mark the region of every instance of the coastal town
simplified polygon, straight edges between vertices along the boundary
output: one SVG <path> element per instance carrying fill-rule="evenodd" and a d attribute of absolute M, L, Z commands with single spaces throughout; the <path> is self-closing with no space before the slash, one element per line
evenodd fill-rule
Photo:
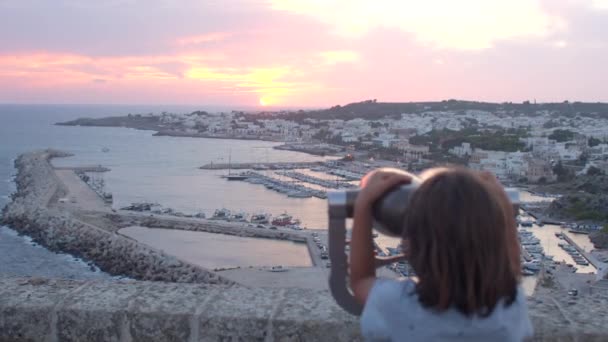
<path fill-rule="evenodd" d="M 140 114 L 104 119 L 78 119 L 64 125 L 122 126 L 158 130 L 157 135 L 192 136 L 279 141 L 286 144 L 283 148 L 318 154 L 338 154 L 351 153 L 355 155 L 390 159 L 416 167 L 435 162 L 448 162 L 464 164 L 474 169 L 491 171 L 502 180 L 526 183 L 544 183 L 553 181 L 571 171 L 575 175 L 608 171 L 608 107 L 599 105 L 597 109 L 576 111 L 576 106 L 566 103 L 553 107 L 530 104 L 517 106 L 512 109 L 508 106 L 494 105 L 490 110 L 468 109 L 483 106 L 458 102 L 417 104 L 406 113 L 388 109 L 384 116 L 372 112 L 382 105 L 372 100 L 339 107 L 337 118 L 323 118 L 322 111 L 286 111 L 251 113 L 237 112 L 210 113 L 203 111 L 181 114 L 163 112 L 159 114 Z"/>
<path fill-rule="evenodd" d="M 472 169 L 490 171 L 505 184 L 570 197 L 558 200 L 547 216 L 603 224 L 608 220 L 605 194 L 598 190 L 608 188 L 605 175 L 608 170 L 608 104 L 570 103 L 537 104 L 529 102 L 496 104 L 453 100 L 428 103 L 378 103 L 375 99 L 321 110 L 249 112 L 236 111 L 215 113 L 200 111 L 182 114 L 164 112 L 159 114 L 130 114 L 126 116 L 97 119 L 79 119 L 59 124 L 70 125 L 127 127 L 157 131 L 156 135 L 235 139 L 266 140 L 284 143 L 274 148 L 336 157 L 353 163 L 339 167 L 347 180 L 355 180 L 375 166 L 395 166 L 415 172 L 438 165 L 463 165 Z M 202 169 L 239 168 L 263 170 L 267 168 L 261 160 L 258 165 L 233 166 L 207 164 Z M 301 192 L 292 192 L 294 196 L 323 196 L 318 192 L 309 189 Z M 258 173 L 249 179 L 258 182 L 269 181 Z"/>

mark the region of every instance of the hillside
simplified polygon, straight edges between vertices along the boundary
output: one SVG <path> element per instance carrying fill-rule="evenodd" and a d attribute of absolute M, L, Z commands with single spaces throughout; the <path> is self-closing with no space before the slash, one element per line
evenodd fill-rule
<path fill-rule="evenodd" d="M 493 112 L 502 111 L 528 115 L 533 115 L 538 111 L 547 111 L 558 112 L 563 115 L 569 116 L 579 115 L 594 117 L 608 117 L 608 103 L 585 103 L 581 102 L 543 103 L 536 104 L 528 102 L 520 103 L 497 103 L 455 100 L 446 100 L 438 102 L 407 102 L 399 103 L 379 102 L 373 100 L 347 104 L 343 106 L 339 105 L 326 109 L 320 110 L 291 112 L 285 117 L 296 120 L 305 118 L 328 119 L 340 119 L 347 120 L 357 118 L 362 118 L 373 120 L 388 117 L 398 117 L 403 113 L 418 113 L 426 111 L 455 111 L 476 110 Z"/>

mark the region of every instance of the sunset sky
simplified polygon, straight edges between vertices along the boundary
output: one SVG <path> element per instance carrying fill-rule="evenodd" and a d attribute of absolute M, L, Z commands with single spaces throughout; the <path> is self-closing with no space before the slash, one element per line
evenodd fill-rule
<path fill-rule="evenodd" d="M 326 0 L 37 0 L 0 0 L 0 103 L 190 104 L 268 106 L 325 106 L 369 99 L 384 101 L 442 100 L 452 98 L 491 101 L 561 101 L 565 100 L 608 101 L 608 0 Z"/>

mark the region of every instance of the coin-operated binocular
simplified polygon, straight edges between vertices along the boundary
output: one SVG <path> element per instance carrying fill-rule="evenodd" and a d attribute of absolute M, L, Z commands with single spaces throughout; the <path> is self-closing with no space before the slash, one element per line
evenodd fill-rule
<path fill-rule="evenodd" d="M 362 307 L 355 299 L 347 283 L 348 273 L 348 259 L 345 248 L 348 243 L 346 236 L 346 219 L 354 217 L 354 206 L 359 190 L 341 190 L 328 193 L 329 231 L 329 255 L 331 263 L 331 267 L 329 280 L 330 290 L 337 303 L 344 309 L 354 315 L 361 315 Z M 389 191 L 379 200 L 373 206 L 374 229 L 383 234 L 395 237 L 401 237 L 404 227 L 404 219 L 408 209 L 408 203 L 413 193 L 420 186 L 420 180 L 414 178 L 411 183 L 399 186 Z M 405 259 L 405 255 L 401 254 L 397 256 L 385 257 L 376 257 L 376 268 Z M 506 192 L 517 214 L 519 208 L 519 192 L 515 189 L 506 188 Z"/>

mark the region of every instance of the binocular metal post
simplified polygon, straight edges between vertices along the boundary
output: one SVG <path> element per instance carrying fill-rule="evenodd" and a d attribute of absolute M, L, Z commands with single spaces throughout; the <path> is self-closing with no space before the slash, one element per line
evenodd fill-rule
<path fill-rule="evenodd" d="M 331 262 L 331 267 L 329 281 L 330 290 L 337 303 L 344 309 L 350 313 L 356 315 L 360 315 L 362 311 L 363 307 L 356 301 L 347 284 L 348 270 L 348 265 L 347 256 L 345 251 L 346 241 L 346 220 L 348 216 L 347 209 L 347 197 L 346 192 L 328 192 L 329 216 L 329 231 L 328 233 L 329 255 Z"/>
<path fill-rule="evenodd" d="M 348 258 L 345 249 L 347 244 L 346 231 L 346 219 L 353 217 L 352 204 L 355 192 L 343 191 L 335 191 L 333 192 L 328 192 L 329 230 L 328 234 L 329 250 L 329 255 L 331 263 L 331 267 L 329 281 L 330 290 L 334 298 L 339 305 L 348 312 L 355 315 L 360 315 L 364 307 L 356 301 L 351 291 L 347 281 L 348 275 Z M 380 267 L 404 259 L 403 255 L 393 257 L 381 258 L 376 257 L 376 267 Z"/>

